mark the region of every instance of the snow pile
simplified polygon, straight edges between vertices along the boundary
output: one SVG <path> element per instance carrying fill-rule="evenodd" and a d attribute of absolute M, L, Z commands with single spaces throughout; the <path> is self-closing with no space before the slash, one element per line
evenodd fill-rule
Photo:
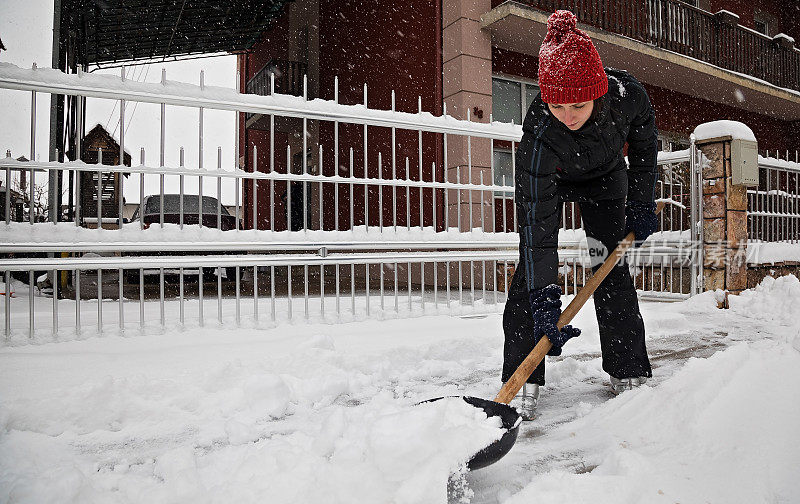
<path fill-rule="evenodd" d="M 459 392 L 455 387 L 429 386 L 431 377 L 462 376 L 475 371 L 474 356 L 487 350 L 467 341 L 444 349 L 430 343 L 444 328 L 430 321 L 365 322 L 360 330 L 338 325 L 330 330 L 345 334 L 336 341 L 323 333 L 307 337 L 308 326 L 267 332 L 244 329 L 235 333 L 211 329 L 174 334 L 128 338 L 109 337 L 0 350 L 0 502 L 354 502 L 447 502 L 448 478 L 463 473 L 466 460 L 504 434 L 498 419 L 456 397 L 417 405 L 418 400 Z M 457 322 L 448 317 L 440 317 L 451 330 Z M 421 349 L 396 347 L 401 343 L 422 345 Z"/>
<path fill-rule="evenodd" d="M 213 502 L 249 501 L 259 495 L 268 502 L 352 502 L 354 498 L 364 502 L 424 503 L 447 501 L 447 485 L 450 475 L 464 470 L 464 463 L 476 452 L 501 436 L 503 432 L 497 418 L 489 418 L 480 410 L 469 405 L 458 397 L 415 406 L 401 407 L 387 403 L 381 408 L 367 413 L 352 409 L 337 409 L 321 422 L 318 431 L 310 433 L 295 432 L 279 439 L 256 440 L 254 446 L 244 443 L 204 460 L 200 466 L 192 461 L 197 457 L 184 454 L 192 481 L 213 481 L 215 485 L 201 485 L 191 497 L 198 498 L 207 493 Z M 178 479 L 167 480 L 160 491 L 167 492 L 181 488 L 185 474 Z M 156 476 L 160 467 L 174 467 L 169 453 L 156 460 Z"/>
<path fill-rule="evenodd" d="M 694 131 L 695 139 L 698 141 L 728 136 L 738 139 L 757 141 L 753 132 L 747 125 L 737 121 L 725 120 L 718 120 L 705 123 L 698 125 Z"/>
<path fill-rule="evenodd" d="M 504 434 L 498 417 L 491 417 L 457 397 L 416 405 L 401 406 L 384 395 L 378 399 L 381 407 L 365 410 L 338 408 L 306 432 L 299 430 L 262 437 L 258 424 L 282 415 L 287 409 L 288 390 L 278 377 L 271 380 L 248 380 L 238 397 L 229 397 L 229 403 L 242 402 L 227 421 L 208 418 L 194 437 L 191 432 L 169 432 L 174 427 L 163 421 L 180 409 L 210 417 L 206 408 L 226 409 L 225 398 L 209 394 L 170 402 L 165 397 L 180 392 L 172 387 L 153 387 L 135 398 L 125 392 L 132 384 L 116 384 L 109 378 L 74 393 L 64 401 L 53 400 L 53 411 L 25 401 L 15 406 L 33 407 L 36 415 L 19 417 L 15 411 L 6 412 L 0 450 L 6 454 L 0 462 L 0 500 L 40 502 L 92 502 L 87 496 L 95 496 L 98 502 L 285 502 L 352 502 L 355 496 L 366 502 L 426 503 L 447 501 L 447 486 L 450 475 L 464 472 L 467 459 Z M 112 432 L 124 432 L 128 443 L 147 433 L 196 439 L 195 445 L 183 443 L 145 459 L 88 464 L 89 454 L 70 455 L 70 447 L 78 448 L 90 439 L 105 440 L 108 453 L 121 448 L 109 440 Z M 33 480 L 51 480 L 55 484 L 39 486 Z"/>
<path fill-rule="evenodd" d="M 756 349 L 741 344 L 704 360 L 691 360 L 676 376 L 654 388 L 647 387 L 621 396 L 595 409 L 588 415 L 560 428 L 552 437 L 561 450 L 578 450 L 589 454 L 586 464 L 594 470 L 584 475 L 559 471 L 541 475 L 507 503 L 536 502 L 540 504 L 570 502 L 614 503 L 625 502 L 716 502 L 739 503 L 766 502 L 797 502 L 800 498 L 795 471 L 800 465 L 800 430 L 800 352 L 785 344 Z"/>
<path fill-rule="evenodd" d="M 737 296 L 729 296 L 730 311 L 742 317 L 757 318 L 770 323 L 800 327 L 797 311 L 800 306 L 800 281 L 795 275 L 788 275 L 777 278 L 765 277 L 760 284 L 753 289 L 746 290 Z"/>
<path fill-rule="evenodd" d="M 365 501 L 374 502 L 390 501 L 412 503 L 447 502 L 447 481 L 451 474 L 461 470 L 470 457 L 503 435 L 502 425 L 498 417 L 488 418 L 483 411 L 468 404 L 460 398 L 446 398 L 441 400 L 422 404 L 413 408 L 382 415 L 369 427 L 367 458 L 362 454 L 352 461 L 353 447 L 349 442 L 331 456 L 332 462 L 348 472 L 355 466 L 364 466 L 358 472 L 360 477 L 374 473 L 374 481 L 386 481 L 392 492 L 367 497 Z"/>

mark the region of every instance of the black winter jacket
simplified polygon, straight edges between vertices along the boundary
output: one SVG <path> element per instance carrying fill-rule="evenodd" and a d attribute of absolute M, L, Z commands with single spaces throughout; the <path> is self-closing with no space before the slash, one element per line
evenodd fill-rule
<path fill-rule="evenodd" d="M 529 107 L 523 125 L 523 136 L 516 154 L 515 192 L 521 260 L 524 264 L 528 290 L 540 288 L 557 281 L 557 244 L 561 202 L 624 199 L 652 202 L 655 196 L 657 141 L 654 113 L 645 89 L 635 78 L 625 71 L 606 68 L 610 86 L 601 110 L 580 129 L 573 132 L 551 115 L 545 103 L 537 96 Z M 628 142 L 628 168 L 623 157 L 623 146 Z"/>

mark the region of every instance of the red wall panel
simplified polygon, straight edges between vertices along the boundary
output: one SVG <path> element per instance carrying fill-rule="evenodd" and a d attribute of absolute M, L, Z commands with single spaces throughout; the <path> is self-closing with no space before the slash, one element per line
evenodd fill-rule
<path fill-rule="evenodd" d="M 538 80 L 538 57 L 527 55 L 495 47 L 492 48 L 492 69 L 494 73 L 500 73 L 522 77 L 527 79 Z"/>
<path fill-rule="evenodd" d="M 439 0 L 409 0 L 402 2 L 364 2 L 360 0 L 346 0 L 334 2 L 319 1 L 319 27 L 319 42 L 319 98 L 334 100 L 334 78 L 339 77 L 339 102 L 345 104 L 363 104 L 364 84 L 368 86 L 368 105 L 370 109 L 391 109 L 393 89 L 396 111 L 417 112 L 420 99 L 423 110 L 440 116 L 442 107 L 441 62 L 441 5 Z M 354 176 L 376 178 L 405 178 L 405 159 L 409 160 L 409 177 L 414 180 L 421 178 L 428 181 L 433 179 L 436 164 L 436 180 L 442 180 L 442 135 L 422 134 L 422 163 L 419 162 L 419 135 L 417 131 L 395 130 L 394 167 L 392 163 L 392 132 L 390 128 L 367 127 L 368 146 L 364 163 L 364 126 L 339 123 L 338 168 L 335 164 L 334 123 L 321 121 L 309 127 L 318 129 L 319 144 L 308 145 L 317 166 L 319 145 L 323 145 L 322 174 L 349 176 L 350 148 L 353 149 Z M 396 202 L 392 189 L 373 184 L 366 188 L 362 185 L 354 187 L 353 196 L 355 210 L 354 225 L 392 224 L 393 206 L 397 207 L 398 225 L 406 226 L 406 191 L 398 189 Z M 288 19 L 284 16 L 245 59 L 248 79 L 271 58 L 286 58 L 286 46 L 290 39 Z M 269 161 L 269 131 L 248 130 L 245 136 L 247 169 L 252 170 L 252 147 L 258 147 L 258 171 L 266 171 Z M 423 212 L 424 226 L 433 224 L 432 191 L 423 191 L 422 199 L 418 189 L 410 189 L 411 225 L 419 225 L 420 198 L 427 210 Z M 348 185 L 339 184 L 339 230 L 349 227 L 350 190 Z M 258 185 L 259 227 L 270 227 L 267 204 Z M 285 171 L 286 141 L 276 144 L 275 159 L 284 159 L 276 170 Z M 324 229 L 335 229 L 335 212 L 325 204 Z M 330 202 L 336 198 L 334 184 L 324 184 L 323 201 Z M 280 196 L 287 191 L 284 183 L 275 198 L 278 205 L 282 204 Z M 251 190 L 245 187 L 244 201 L 252 202 Z M 276 215 L 276 229 L 285 229 L 286 225 Z M 376 207 L 383 190 L 384 209 Z M 302 126 L 298 120 L 294 133 L 301 134 Z M 248 208 L 246 222 L 250 223 L 252 210 Z M 440 209 L 436 222 L 442 222 Z M 368 204 L 368 222 L 364 212 Z"/>
<path fill-rule="evenodd" d="M 334 76 L 339 77 L 339 102 L 346 104 L 362 104 L 364 83 L 367 83 L 369 108 L 391 109 L 391 91 L 396 91 L 396 110 L 416 112 L 420 98 L 423 110 L 439 116 L 442 107 L 441 60 L 441 0 L 408 0 L 404 2 L 365 2 L 361 0 L 344 0 L 335 2 L 319 1 L 319 96 L 324 99 L 334 99 Z M 442 136 L 423 133 L 421 167 L 419 160 L 419 136 L 417 131 L 395 131 L 395 166 L 392 165 L 392 132 L 389 128 L 369 127 L 365 172 L 363 126 L 339 124 L 339 166 L 334 166 L 334 124 L 327 122 L 318 125 L 319 141 L 323 148 L 323 174 L 349 176 L 349 153 L 353 150 L 354 175 L 372 178 L 405 178 L 405 159 L 409 160 L 410 178 L 424 180 L 442 180 Z M 746 123 L 754 130 L 762 149 L 794 149 L 800 147 L 788 124 L 769 117 L 714 103 L 658 87 L 646 86 L 656 111 L 659 130 L 687 137 L 698 123 L 720 119 L 733 119 Z M 397 208 L 398 224 L 404 226 L 406 204 L 411 208 L 411 225 L 419 225 L 420 192 L 413 188 L 406 203 L 405 190 L 398 190 L 396 201 L 393 190 L 373 185 L 354 188 L 355 225 L 366 223 L 365 208 L 370 206 L 369 225 L 392 225 L 392 207 Z M 709 0 L 710 10 L 728 9 L 740 15 L 742 24 L 751 26 L 755 6 L 776 16 L 783 22 L 781 30 L 797 37 L 800 26 L 800 3 L 790 0 L 775 2 L 763 0 Z M 240 57 L 241 86 L 270 59 L 288 59 L 288 46 L 294 35 L 289 33 L 288 16 L 284 15 L 247 56 Z M 493 47 L 493 72 L 536 80 L 538 68 L 537 58 Z M 245 168 L 252 169 L 252 147 L 258 147 L 259 170 L 267 171 L 269 164 L 269 131 L 249 130 L 240 137 L 240 155 L 246 159 Z M 270 227 L 270 187 L 261 183 L 258 187 L 258 227 Z M 275 188 L 275 229 L 286 229 L 286 184 L 276 183 Z M 349 227 L 349 186 L 342 184 L 339 194 L 340 207 L 338 227 L 342 229 Z M 276 138 L 275 164 L 278 171 L 286 171 L 285 155 L 288 136 L 278 134 Z M 252 189 L 245 188 L 246 223 L 251 220 Z M 325 212 L 324 223 L 326 230 L 335 228 L 333 212 Z M 431 209 L 433 194 L 423 190 L 422 206 Z M 328 184 L 322 198 L 328 202 L 335 198 L 333 184 Z M 433 224 L 433 210 L 424 210 L 423 225 Z M 375 207 L 381 190 L 385 206 L 382 210 Z M 316 159 L 318 145 L 310 146 Z M 302 131 L 301 126 L 295 126 L 296 135 Z M 377 166 L 380 152 L 383 167 Z"/>
<path fill-rule="evenodd" d="M 800 144 L 796 139 L 789 136 L 789 123 L 764 115 L 750 112 L 737 108 L 712 102 L 670 90 L 644 84 L 656 113 L 657 128 L 661 131 L 675 133 L 687 138 L 698 124 L 718 120 L 732 120 L 739 121 L 749 126 L 753 131 L 759 143 L 759 149 L 782 150 L 800 148 Z"/>

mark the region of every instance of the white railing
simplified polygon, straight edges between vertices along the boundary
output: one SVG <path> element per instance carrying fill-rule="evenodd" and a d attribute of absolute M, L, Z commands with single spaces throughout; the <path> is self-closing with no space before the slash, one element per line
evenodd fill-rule
<path fill-rule="evenodd" d="M 767 152 L 765 157 L 759 156 L 759 186 L 748 190 L 748 237 L 751 242 L 764 243 L 782 242 L 797 244 L 800 240 L 800 164 L 797 151 L 791 161 L 789 153 Z"/>
<path fill-rule="evenodd" d="M 126 80 L 123 73 L 121 78 L 83 73 L 68 75 L 53 69 L 22 69 L 12 64 L 0 63 L 0 88 L 58 95 L 78 96 L 187 107 L 250 113 L 373 126 L 408 129 L 446 134 L 479 137 L 518 142 L 522 134 L 521 126 L 495 122 L 490 124 L 459 120 L 449 116 L 434 116 L 427 112 L 410 113 L 388 110 L 369 109 L 364 105 L 343 105 L 335 101 L 315 100 L 275 93 L 268 96 L 248 95 L 229 88 L 188 84 L 166 80 L 166 72 L 162 72 L 162 84 L 155 84 Z"/>
<path fill-rule="evenodd" d="M 170 325 L 217 324 L 269 325 L 291 320 L 302 311 L 305 319 L 330 322 L 373 317 L 400 317 L 434 313 L 467 314 L 501 310 L 519 254 L 512 181 L 495 175 L 495 166 L 473 167 L 473 154 L 505 141 L 513 151 L 522 134 L 520 125 L 480 123 L 422 112 L 410 113 L 280 95 L 262 96 L 242 95 L 234 90 L 170 82 L 162 75 L 162 84 L 147 84 L 101 75 L 65 75 L 53 70 L 24 70 L 0 63 L 0 88 L 31 91 L 31 156 L 34 160 L 37 129 L 34 113 L 37 93 L 49 93 L 161 104 L 159 166 L 146 165 L 146 152 L 141 148 L 138 166 L 111 166 L 100 163 L 19 161 L 0 157 L 0 169 L 7 183 L 26 173 L 32 192 L 37 180 L 73 177 L 75 206 L 69 222 L 39 222 L 32 211 L 19 222 L 12 218 L 10 198 L 6 198 L 6 224 L 0 228 L 0 268 L 6 284 L 3 306 L 5 338 L 21 340 L 73 337 L 85 332 L 159 331 Z M 219 147 L 216 169 L 184 166 L 182 149 L 178 166 L 165 166 L 165 107 L 186 106 L 199 109 L 198 149 L 203 160 L 203 109 L 218 109 L 269 115 L 272 133 L 275 116 L 302 118 L 302 148 L 286 145 L 285 164 L 280 170 L 274 136 L 270 133 L 268 163 L 259 170 L 255 147 L 249 171 L 223 165 Z M 639 288 L 647 294 L 667 298 L 690 294 L 683 275 L 690 276 L 686 208 L 678 204 L 661 215 L 662 232 L 631 256 Z M 130 222 L 124 219 L 121 197 L 113 210 L 103 209 L 103 187 L 97 187 L 93 208 L 81 207 L 82 174 L 118 174 L 119 193 L 155 198 L 158 213 Z M 564 292 L 575 292 L 590 275 L 588 254 L 580 247 L 582 233 L 575 204 L 565 206 L 559 248 Z M 689 151 L 658 154 L 663 174 L 659 196 L 686 206 L 690 171 L 680 167 L 691 160 Z M 334 123 L 334 143 L 308 149 L 309 121 Z M 395 130 L 417 132 L 417 160 L 396 158 Z M 391 154 L 371 156 L 369 128 L 391 129 Z M 438 135 L 441 158 L 428 167 L 423 165 L 423 132 Z M 166 186 L 177 186 L 178 206 L 174 214 L 165 211 Z M 339 123 L 364 126 L 358 139 L 339 137 Z M 234 195 L 232 225 L 224 226 L 223 194 Z M 345 175 L 324 173 L 327 159 L 346 168 Z M 304 152 L 301 169 L 293 174 L 293 152 Z M 155 179 L 160 190 L 146 195 L 145 187 Z M 216 200 L 208 210 L 205 199 L 216 188 Z M 309 152 L 317 156 L 317 172 L 308 164 Z M 353 143 L 364 156 L 356 167 Z M 120 149 L 125 150 L 125 130 L 121 130 Z M 101 223 L 103 229 L 86 229 L 91 224 Z M 120 123 L 124 123 L 124 106 L 120 106 Z"/>

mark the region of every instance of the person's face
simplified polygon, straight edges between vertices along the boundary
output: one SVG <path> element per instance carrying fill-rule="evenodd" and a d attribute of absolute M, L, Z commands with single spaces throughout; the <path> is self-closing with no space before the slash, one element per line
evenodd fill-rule
<path fill-rule="evenodd" d="M 587 102 L 560 104 L 554 104 L 548 103 L 548 107 L 550 111 L 556 118 L 570 129 L 574 131 L 579 129 L 584 125 L 591 115 L 594 103 L 592 100 Z"/>

